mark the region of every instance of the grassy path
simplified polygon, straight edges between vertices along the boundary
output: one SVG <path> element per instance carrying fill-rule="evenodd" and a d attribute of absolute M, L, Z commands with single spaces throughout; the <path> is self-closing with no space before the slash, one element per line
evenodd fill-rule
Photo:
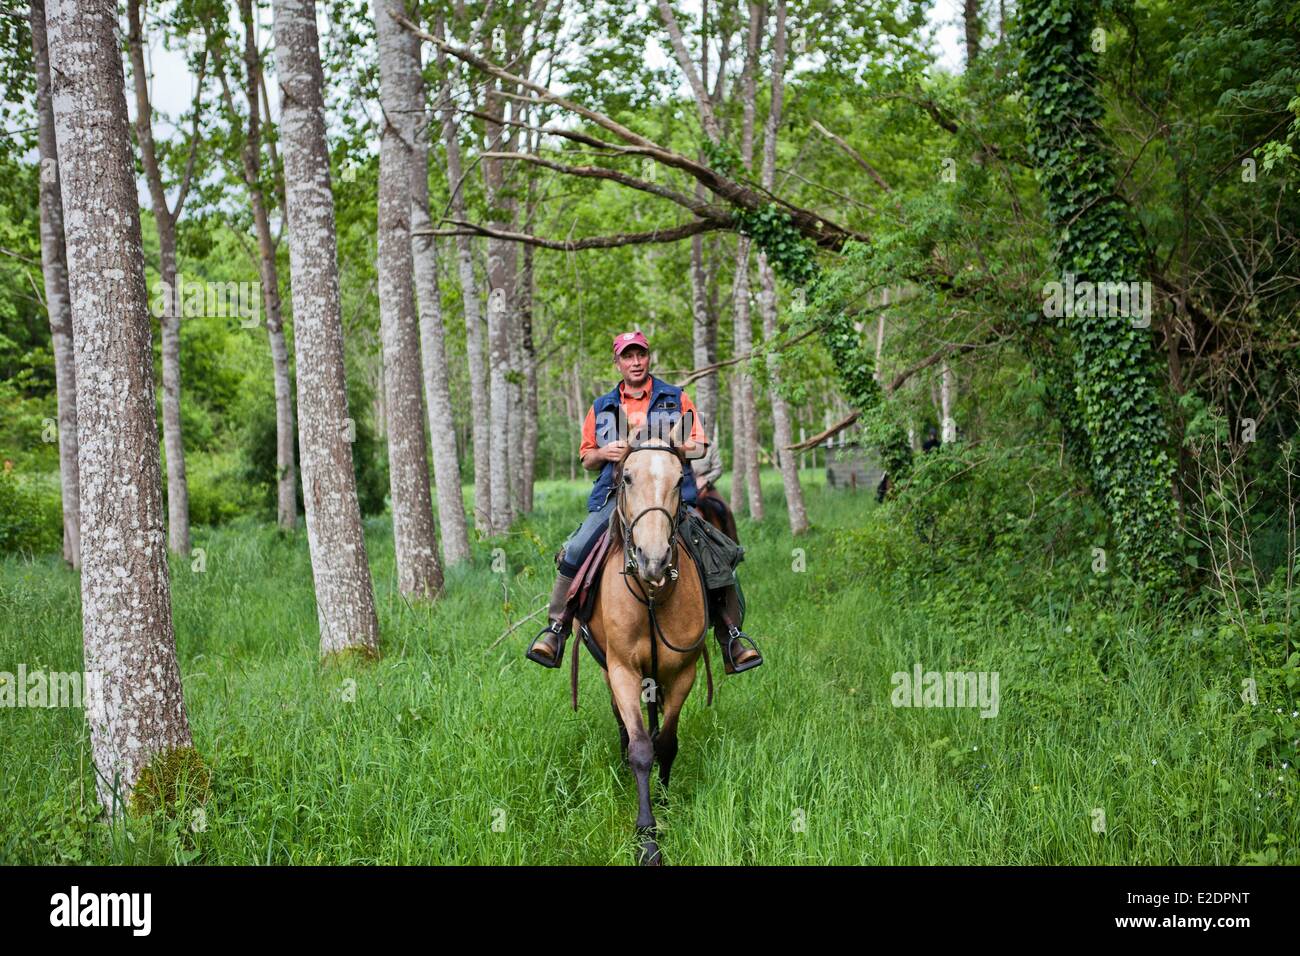
<path fill-rule="evenodd" d="M 1232 736 L 1232 677 L 1167 666 L 1146 653 L 1142 627 L 1119 611 L 1103 625 L 1061 614 L 1024 615 L 960 633 L 830 563 L 829 544 L 871 501 L 808 484 L 815 531 L 802 541 L 804 572 L 783 525 L 779 485 L 769 474 L 767 528 L 740 525 L 748 556 L 741 569 L 751 613 L 746 627 L 760 640 L 768 663 L 747 675 L 722 678 L 714 708 L 705 709 L 702 680 L 686 706 L 672 791 L 658 813 L 668 863 L 1241 863 L 1273 833 L 1296 845 L 1295 807 L 1264 793 L 1245 747 Z M 522 659 L 532 622 L 487 651 L 506 625 L 539 605 L 552 580 L 551 554 L 580 517 L 584 487 L 559 482 L 539 488 L 538 513 L 504 544 L 505 574 L 491 572 L 491 548 L 480 544 L 474 568 L 449 575 L 447 598 L 432 607 L 408 607 L 396 594 L 387 521 L 371 523 L 369 537 L 385 644 L 383 661 L 365 670 L 320 670 L 306 537 L 285 541 L 268 527 L 246 525 L 196 533 L 207 569 L 173 563 L 174 616 L 195 743 L 214 769 L 214 790 L 201 818 L 139 820 L 111 829 L 95 822 L 86 728 L 80 710 L 0 709 L 0 862 L 621 864 L 631 861 L 636 787 L 619 761 L 615 727 L 597 666 L 584 658 L 581 711 L 568 709 L 567 672 L 543 670 Z M 56 562 L 0 562 L 0 671 L 80 669 L 77 580 Z M 890 675 L 919 663 L 924 670 L 998 672 L 999 715 L 983 719 L 975 709 L 895 708 Z"/>

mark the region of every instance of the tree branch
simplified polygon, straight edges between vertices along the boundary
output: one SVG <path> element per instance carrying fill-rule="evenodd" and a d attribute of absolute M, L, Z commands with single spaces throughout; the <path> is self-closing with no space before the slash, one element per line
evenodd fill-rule
<path fill-rule="evenodd" d="M 913 376 L 953 355 L 962 354 L 980 347 L 983 343 L 967 343 L 957 346 L 946 346 L 895 376 L 891 382 L 882 389 L 884 396 L 889 397 Z M 827 429 L 798 443 L 784 447 L 788 451 L 802 451 L 820 444 L 857 422 L 861 413 L 855 411 Z"/>
<path fill-rule="evenodd" d="M 816 213 L 793 205 L 762 190 L 736 181 L 700 163 L 667 149 L 627 128 L 605 115 L 567 99 L 534 82 L 511 73 L 472 52 L 455 46 L 418 28 L 406 18 L 396 17 L 404 26 L 420 38 L 435 44 L 439 49 L 492 76 L 537 94 L 541 105 L 553 104 L 589 120 L 663 165 L 683 171 L 727 202 L 743 210 L 756 212 L 774 202 L 783 207 L 800 233 L 820 247 L 838 251 L 848 240 L 868 241 L 868 237 L 839 225 Z M 609 149 L 611 144 L 598 144 Z"/>
<path fill-rule="evenodd" d="M 734 365 L 751 359 L 758 354 L 757 350 L 752 350 L 746 354 L 710 364 L 693 370 L 678 379 L 679 387 L 685 387 L 702 378 L 720 369 Z M 813 335 L 818 329 L 814 327 L 803 332 L 778 347 L 773 351 L 782 351 Z"/>
<path fill-rule="evenodd" d="M 667 0 L 657 0 L 658 10 L 667 30 L 676 58 L 691 87 L 705 132 L 713 143 L 718 143 L 721 139 L 721 131 L 713 109 L 713 104 L 698 71 L 685 45 L 684 37 L 671 6 Z"/>
<path fill-rule="evenodd" d="M 185 168 L 174 207 L 169 213 L 174 223 L 180 217 L 192 180 L 199 140 L 200 112 L 203 85 L 206 74 L 208 52 L 206 47 L 201 55 L 193 106 L 194 114 L 188 155 Z"/>
<path fill-rule="evenodd" d="M 531 163 L 559 172 L 578 177 L 605 179 L 617 182 L 628 187 L 653 194 L 679 205 L 697 215 L 702 215 L 709 206 L 692 197 L 616 170 L 594 166 L 572 166 L 549 160 L 537 155 L 527 153 L 490 151 L 481 153 L 481 158 L 509 159 Z"/>
<path fill-rule="evenodd" d="M 836 144 L 865 171 L 866 171 L 882 190 L 886 192 L 892 192 L 892 188 L 882 175 L 867 160 L 842 138 L 830 131 L 818 121 L 814 119 L 812 123 L 813 128 Z"/>
<path fill-rule="evenodd" d="M 498 229 L 462 220 L 445 219 L 460 228 L 452 230 L 431 229 L 427 230 L 413 230 L 413 235 L 445 236 L 478 235 L 517 242 L 560 251 L 578 251 L 588 249 L 607 248 L 656 243 L 669 243 L 701 233 L 727 228 L 721 224 L 710 220 L 700 219 L 669 228 L 636 233 L 624 233 L 571 240 L 555 240 L 512 231 Z"/>

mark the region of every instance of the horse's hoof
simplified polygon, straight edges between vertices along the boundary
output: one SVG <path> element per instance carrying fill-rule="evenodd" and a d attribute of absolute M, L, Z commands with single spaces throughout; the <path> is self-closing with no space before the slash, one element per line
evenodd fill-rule
<path fill-rule="evenodd" d="M 659 848 L 655 838 L 656 834 L 654 826 L 647 827 L 637 826 L 637 836 L 641 841 L 638 851 L 638 865 L 645 866 L 655 866 L 662 865 L 662 861 Z"/>
<path fill-rule="evenodd" d="M 659 848 L 656 842 L 652 840 L 648 840 L 641 845 L 638 856 L 638 865 L 643 866 L 659 866 L 663 865 Z"/>

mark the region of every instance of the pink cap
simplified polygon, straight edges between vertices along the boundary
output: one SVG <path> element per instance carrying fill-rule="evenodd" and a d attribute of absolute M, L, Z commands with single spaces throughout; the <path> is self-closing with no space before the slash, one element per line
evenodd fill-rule
<path fill-rule="evenodd" d="M 648 342 L 641 331 L 621 333 L 613 338 L 613 352 L 616 357 L 620 355 L 623 350 L 630 346 L 636 345 L 649 350 Z"/>

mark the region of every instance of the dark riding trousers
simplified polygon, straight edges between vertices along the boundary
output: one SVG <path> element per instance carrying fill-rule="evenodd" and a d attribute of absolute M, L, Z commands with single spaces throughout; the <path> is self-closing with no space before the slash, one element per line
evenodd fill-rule
<path fill-rule="evenodd" d="M 570 578 L 575 577 L 583 563 L 595 544 L 601 532 L 607 526 L 616 506 L 616 498 L 611 496 L 599 510 L 590 512 L 582 523 L 564 543 L 558 566 L 561 573 Z"/>

